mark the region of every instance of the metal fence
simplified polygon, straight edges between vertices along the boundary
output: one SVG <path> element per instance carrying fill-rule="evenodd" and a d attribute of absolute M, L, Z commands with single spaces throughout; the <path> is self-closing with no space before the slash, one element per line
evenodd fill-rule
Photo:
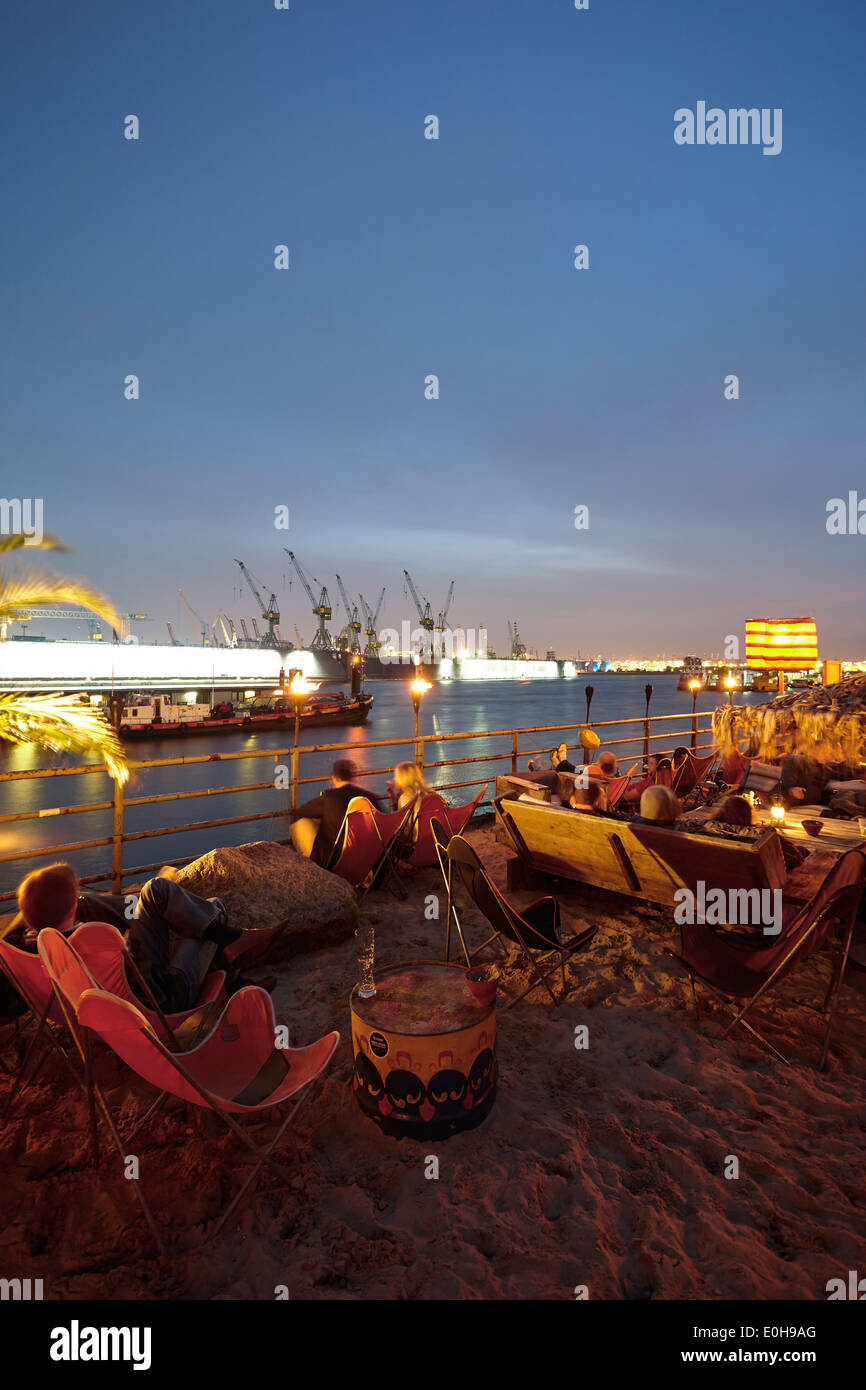
<path fill-rule="evenodd" d="M 92 812 L 112 812 L 111 835 L 0 853 L 0 864 L 20 862 L 25 873 L 40 859 L 60 859 L 75 852 L 103 848 L 110 851 L 110 870 L 80 877 L 84 886 L 110 882 L 113 892 L 121 892 L 124 879 L 141 880 L 168 863 L 181 866 L 196 855 L 126 865 L 126 847 L 168 835 L 178 835 L 278 819 L 298 805 L 300 789 L 328 780 L 322 774 L 300 777 L 301 759 L 314 754 L 350 754 L 359 752 L 359 743 L 340 742 L 261 750 L 208 754 L 130 762 L 130 769 L 141 775 L 154 769 L 239 761 L 243 759 L 267 759 L 283 770 L 279 780 L 276 772 L 267 780 L 129 798 L 107 775 L 102 764 L 0 773 L 0 784 L 74 777 L 94 779 L 109 790 L 104 799 L 0 815 L 0 826 Z M 528 736 L 556 734 L 570 749 L 577 748 L 585 763 L 591 758 L 576 740 L 569 744 L 567 736 L 587 727 L 586 721 L 507 729 L 449 733 L 365 741 L 364 750 L 412 746 L 416 763 L 427 775 L 436 774 L 435 787 L 438 792 L 466 790 L 485 785 L 497 771 L 518 772 L 518 760 L 547 755 L 551 744 L 525 746 Z M 634 761 L 644 760 L 663 743 L 667 749 L 680 741 L 700 752 L 712 747 L 712 710 L 695 713 L 594 721 L 589 726 L 601 738 L 600 749 L 627 750 Z M 263 811 L 134 831 L 125 828 L 125 816 L 129 809 L 202 798 L 270 792 L 281 786 L 285 788 L 287 805 Z M 498 751 L 431 759 L 426 755 L 442 745 L 462 741 L 502 739 L 506 746 Z M 480 772 L 480 764 L 489 770 L 483 775 L 453 780 L 437 780 L 451 769 Z M 358 778 L 381 776 L 392 771 L 391 766 L 361 769 Z M 0 893 L 0 903 L 14 899 L 14 891 Z M 625 734 L 607 737 L 615 730 L 626 730 Z M 278 843 L 289 844 L 289 839 L 276 837 Z M 709 735 L 710 742 L 698 742 Z"/>

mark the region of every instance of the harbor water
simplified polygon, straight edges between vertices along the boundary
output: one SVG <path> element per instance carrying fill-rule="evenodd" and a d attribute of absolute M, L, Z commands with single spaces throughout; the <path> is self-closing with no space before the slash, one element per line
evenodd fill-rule
<path fill-rule="evenodd" d="M 131 759 L 212 758 L 192 765 L 133 770 L 125 789 L 126 799 L 200 791 L 208 795 L 125 809 L 124 830 L 128 835 L 162 828 L 169 833 L 124 846 L 124 869 L 195 856 L 213 848 L 260 839 L 287 839 L 288 789 L 274 785 L 278 765 L 287 768 L 292 731 L 276 730 L 233 735 L 173 737 L 128 743 Z M 646 682 L 654 685 L 650 715 L 691 714 L 692 695 L 677 689 L 677 675 L 608 673 L 575 680 L 437 682 L 422 698 L 421 734 L 473 733 L 585 721 L 587 683 L 593 686 L 591 721 L 644 718 Z M 87 776 L 60 777 L 0 783 L 2 815 L 39 811 L 39 820 L 0 824 L 1 855 L 109 837 L 113 828 L 110 808 L 58 815 L 65 807 L 111 801 L 111 783 L 101 771 Z M 352 746 L 346 753 L 319 752 L 300 757 L 300 777 L 320 779 L 299 788 L 300 803 L 317 794 L 325 785 L 335 756 L 352 757 L 363 785 L 381 793 L 395 763 L 413 758 L 414 719 L 409 691 L 403 682 L 376 681 L 367 685 L 375 700 L 367 725 L 302 730 L 301 747 L 344 742 Z M 500 737 L 425 744 L 425 763 L 460 757 L 485 759 L 460 767 L 430 768 L 424 773 L 431 786 L 480 779 L 489 783 L 486 799 L 492 794 L 495 775 L 510 771 L 510 757 L 493 760 L 494 753 L 511 753 L 511 738 Z M 57 757 L 22 746 L 0 743 L 0 772 L 93 763 L 93 758 Z M 65 854 L 82 876 L 110 873 L 110 844 Z M 0 893 L 11 893 L 24 873 L 51 859 L 0 862 Z M 173 834 L 173 826 L 267 812 L 267 820 Z M 561 740 L 558 734 L 521 736 L 519 766 L 523 770 L 533 751 L 546 753 Z M 676 743 L 688 743 L 688 725 L 683 721 L 672 736 L 661 722 L 654 727 L 653 751 L 668 750 Z M 625 771 L 642 756 L 642 744 L 615 745 Z M 726 697 L 712 690 L 698 694 L 698 712 L 717 708 Z M 643 734 L 641 728 L 600 730 L 604 742 Z M 456 805 L 471 799 L 477 787 L 448 790 L 445 797 Z M 763 703 L 773 695 L 736 692 L 736 703 Z M 272 757 L 225 759 L 226 753 L 270 752 Z M 265 789 L 240 793 L 236 787 L 259 782 L 270 783 Z M 393 740 L 393 747 L 368 748 L 369 740 Z M 560 736 L 573 745 L 577 734 Z M 375 768 L 390 771 L 365 777 Z"/>

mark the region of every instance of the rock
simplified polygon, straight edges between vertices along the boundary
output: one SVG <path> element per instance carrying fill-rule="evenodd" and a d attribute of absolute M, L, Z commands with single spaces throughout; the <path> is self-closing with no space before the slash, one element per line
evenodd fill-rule
<path fill-rule="evenodd" d="M 178 871 L 177 883 L 202 897 L 218 897 L 225 903 L 231 924 L 244 928 L 244 938 L 229 952 L 233 957 L 255 948 L 258 960 L 280 961 L 306 951 L 320 949 L 349 939 L 358 925 L 358 912 L 354 892 L 344 880 L 330 873 L 289 848 L 270 842 L 255 842 L 247 845 L 214 849 Z M 273 946 L 266 946 L 269 936 L 273 935 Z"/>

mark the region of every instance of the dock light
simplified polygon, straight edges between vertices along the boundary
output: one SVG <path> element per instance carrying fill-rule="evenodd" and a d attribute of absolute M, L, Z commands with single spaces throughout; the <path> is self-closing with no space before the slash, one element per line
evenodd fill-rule
<path fill-rule="evenodd" d="M 779 800 L 775 800 L 770 808 L 770 815 L 773 823 L 776 827 L 784 824 L 786 815 L 784 804 Z"/>
<path fill-rule="evenodd" d="M 736 679 L 729 670 L 723 680 L 723 687 L 728 690 L 729 698 L 729 704 L 733 706 L 733 698 L 737 683 Z"/>
<path fill-rule="evenodd" d="M 693 705 L 692 708 L 692 724 L 691 747 L 693 753 L 697 752 L 697 726 L 696 703 L 698 693 L 701 691 L 703 682 L 694 676 L 688 683 L 688 687 L 692 694 Z"/>

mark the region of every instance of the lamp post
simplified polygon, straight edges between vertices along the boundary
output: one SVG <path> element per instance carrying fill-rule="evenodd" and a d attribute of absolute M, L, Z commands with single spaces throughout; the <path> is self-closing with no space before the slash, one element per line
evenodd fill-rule
<path fill-rule="evenodd" d="M 594 689 L 592 685 L 587 685 L 585 688 L 586 712 L 586 727 L 589 728 L 590 712 L 590 707 L 594 693 Z M 591 761 L 589 748 L 584 746 L 584 765 L 588 765 Z"/>
<path fill-rule="evenodd" d="M 647 768 L 650 754 L 650 722 L 649 713 L 650 703 L 653 692 L 653 686 L 650 682 L 645 685 L 645 696 L 646 700 L 645 717 L 644 750 L 644 762 Z"/>
<path fill-rule="evenodd" d="M 736 679 L 729 670 L 724 678 L 723 683 L 728 692 L 729 698 L 729 704 L 733 707 L 734 692 L 737 684 Z"/>
<path fill-rule="evenodd" d="M 688 687 L 692 694 L 693 703 L 692 716 L 692 729 L 691 748 L 694 753 L 697 748 L 697 726 L 696 703 L 697 697 L 702 688 L 702 681 L 696 678 L 692 678 L 688 683 Z"/>
<path fill-rule="evenodd" d="M 293 674 L 289 687 L 289 693 L 293 702 L 295 715 L 294 728 L 294 745 L 291 757 L 291 788 L 290 803 L 293 810 L 297 807 L 298 778 L 299 768 L 299 729 L 301 708 L 307 695 L 314 689 L 301 672 L 297 671 Z"/>
<path fill-rule="evenodd" d="M 423 749 L 421 745 L 419 734 L 419 719 L 422 696 L 431 688 L 431 683 L 420 676 L 416 676 L 410 687 L 414 711 L 415 731 L 415 762 L 420 769 L 423 765 Z"/>

